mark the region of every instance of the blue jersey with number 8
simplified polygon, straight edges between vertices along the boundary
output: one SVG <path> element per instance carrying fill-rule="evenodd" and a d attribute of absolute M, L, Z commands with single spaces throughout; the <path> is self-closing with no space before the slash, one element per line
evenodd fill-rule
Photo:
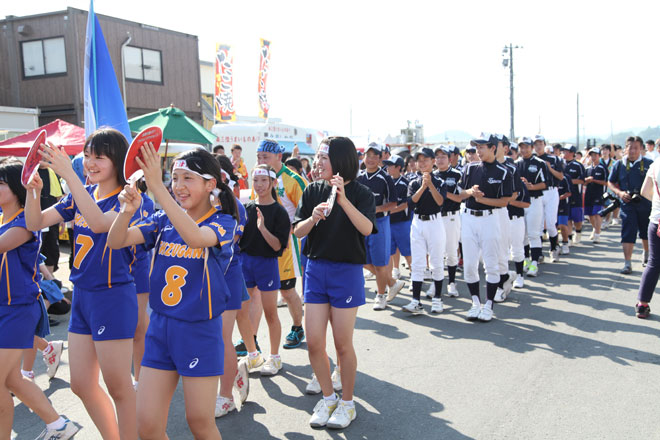
<path fill-rule="evenodd" d="M 237 222 L 230 216 L 213 208 L 197 221 L 197 225 L 210 227 L 217 236 L 218 245 L 211 248 L 194 249 L 187 246 L 166 215 L 164 211 L 160 211 L 137 225 L 145 238 L 145 246 L 149 249 L 154 248 L 150 277 L 150 293 L 149 304 L 154 311 L 172 318 L 192 322 L 212 319 L 220 315 L 225 309 L 226 303 L 230 296 L 224 275 L 233 255 L 232 248 Z"/>

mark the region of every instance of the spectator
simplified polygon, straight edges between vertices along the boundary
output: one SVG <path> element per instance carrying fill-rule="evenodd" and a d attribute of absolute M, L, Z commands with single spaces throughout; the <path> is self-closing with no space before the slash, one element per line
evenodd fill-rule
<path fill-rule="evenodd" d="M 223 145 L 215 145 L 217 146 L 213 147 L 213 154 L 216 154 L 225 155 L 225 150 Z"/>
<path fill-rule="evenodd" d="M 46 209 L 56 204 L 63 194 L 59 179 L 55 173 L 49 168 L 40 166 L 38 172 L 40 177 L 43 182 L 43 188 L 41 194 L 41 203 L 42 209 Z M 48 270 L 52 275 L 58 268 L 58 263 L 60 255 L 59 248 L 59 224 L 49 226 L 47 233 L 42 234 L 42 242 L 41 253 L 46 257 L 45 264 Z"/>
<path fill-rule="evenodd" d="M 249 188 L 248 179 L 248 172 L 244 161 L 241 156 L 242 152 L 242 147 L 238 144 L 234 144 L 231 149 L 231 162 L 234 167 L 234 174 L 236 174 L 239 179 L 239 185 L 240 189 L 245 189 Z"/>
<path fill-rule="evenodd" d="M 650 139 L 646 141 L 646 149 L 644 153 L 644 157 L 654 160 L 658 157 L 658 153 L 655 149 L 655 141 L 654 141 Z"/>

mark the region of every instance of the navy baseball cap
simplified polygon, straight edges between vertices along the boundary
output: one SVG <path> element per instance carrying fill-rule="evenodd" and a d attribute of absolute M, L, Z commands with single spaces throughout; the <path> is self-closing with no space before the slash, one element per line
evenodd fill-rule
<path fill-rule="evenodd" d="M 382 155 L 383 147 L 384 146 L 376 142 L 371 142 L 367 147 L 365 150 L 365 154 L 370 150 L 374 150 L 377 154 Z"/>
<path fill-rule="evenodd" d="M 417 160 L 420 155 L 424 155 L 425 156 L 434 159 L 435 157 L 434 151 L 427 147 L 423 147 L 415 152 L 415 160 Z"/>
<path fill-rule="evenodd" d="M 388 146 L 387 144 L 382 147 L 382 151 L 385 152 L 390 153 L 390 149 L 389 144 Z"/>
<path fill-rule="evenodd" d="M 546 140 L 545 137 L 539 134 L 538 134 L 534 136 L 533 142 L 539 141 L 543 141 L 545 144 Z"/>
<path fill-rule="evenodd" d="M 388 165 L 392 165 L 399 166 L 403 168 L 404 164 L 404 160 L 401 156 L 397 155 L 391 155 L 390 158 L 383 160 L 383 163 Z"/>
<path fill-rule="evenodd" d="M 460 155 L 460 149 L 455 145 L 450 145 L 448 146 L 447 147 L 449 152 L 453 153 L 451 154 L 456 154 Z"/>
<path fill-rule="evenodd" d="M 475 138 L 470 141 L 470 145 L 475 146 L 475 147 L 480 144 L 497 144 L 498 140 L 497 137 L 492 135 L 488 133 L 482 132 L 479 137 Z"/>
<path fill-rule="evenodd" d="M 448 156 L 453 153 L 454 153 L 454 150 L 451 146 L 441 145 L 434 149 L 435 154 L 437 155 L 438 152 L 442 152 L 446 154 Z"/>
<path fill-rule="evenodd" d="M 514 142 L 510 144 L 509 147 L 510 150 L 519 151 L 518 144 Z"/>
<path fill-rule="evenodd" d="M 533 140 L 529 137 L 522 137 L 518 139 L 518 144 L 526 144 L 531 146 L 533 144 Z"/>
<path fill-rule="evenodd" d="M 591 149 L 590 149 L 588 153 L 590 154 L 593 153 L 601 155 L 600 154 L 601 152 L 599 147 L 595 147 Z"/>
<path fill-rule="evenodd" d="M 576 153 L 577 152 L 577 148 L 573 145 L 567 144 L 569 145 L 562 146 L 561 149 L 563 151 L 567 151 L 572 153 Z"/>
<path fill-rule="evenodd" d="M 506 136 L 502 134 L 494 134 L 496 135 L 492 135 L 499 141 L 497 142 L 501 142 L 505 145 L 510 145 L 510 142 Z"/>
<path fill-rule="evenodd" d="M 465 150 L 466 153 L 476 153 L 476 147 L 469 145 L 471 146 L 467 146 Z"/>

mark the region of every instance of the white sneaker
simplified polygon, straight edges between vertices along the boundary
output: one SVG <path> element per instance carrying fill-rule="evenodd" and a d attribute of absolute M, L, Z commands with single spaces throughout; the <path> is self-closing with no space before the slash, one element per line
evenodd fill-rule
<path fill-rule="evenodd" d="M 443 307 L 443 303 L 441 299 L 442 298 L 433 298 L 432 301 L 431 313 L 442 313 L 444 309 Z"/>
<path fill-rule="evenodd" d="M 573 243 L 576 244 L 580 243 L 581 239 L 581 232 L 575 232 L 573 236 Z"/>
<path fill-rule="evenodd" d="M 254 357 L 250 357 L 249 354 L 246 358 L 248 371 L 250 371 L 259 367 L 264 364 L 264 359 L 261 353 L 259 353 Z"/>
<path fill-rule="evenodd" d="M 478 316 L 478 320 L 483 322 L 487 322 L 492 320 L 493 316 L 493 311 L 491 308 L 484 306 L 481 310 L 480 314 Z"/>
<path fill-rule="evenodd" d="M 420 314 L 424 311 L 422 306 L 418 300 L 413 299 L 410 303 L 402 307 L 403 311 L 409 312 L 413 314 Z"/>
<path fill-rule="evenodd" d="M 261 376 L 272 376 L 278 373 L 281 368 L 282 368 L 282 364 L 281 357 L 276 358 L 271 355 L 268 359 L 263 365 L 261 369 Z"/>
<path fill-rule="evenodd" d="M 551 263 L 557 262 L 559 259 L 559 250 L 557 249 L 553 250 L 551 250 L 549 254 L 549 259 Z"/>
<path fill-rule="evenodd" d="M 284 299 L 281 294 L 278 294 L 278 298 L 277 305 L 278 309 L 280 307 L 286 307 L 287 305 L 286 301 Z"/>
<path fill-rule="evenodd" d="M 385 294 L 379 295 L 377 293 L 373 306 L 373 310 L 385 310 L 387 306 L 387 299 Z"/>
<path fill-rule="evenodd" d="M 595 235 L 595 230 L 592 229 L 591 233 L 589 237 L 589 240 L 593 240 Z"/>
<path fill-rule="evenodd" d="M 531 261 L 527 259 L 525 259 L 523 263 L 523 272 L 526 273 L 528 272 Z"/>
<path fill-rule="evenodd" d="M 518 288 L 523 288 L 524 286 L 524 277 L 521 275 L 517 275 L 517 276 L 513 284 L 513 287 Z"/>
<path fill-rule="evenodd" d="M 221 396 L 218 396 L 216 400 L 215 411 L 215 417 L 217 418 L 222 417 L 232 411 L 237 410 L 233 399 L 229 399 Z"/>
<path fill-rule="evenodd" d="M 396 279 L 397 281 L 400 277 L 400 270 L 398 268 L 394 268 L 392 272 L 392 278 Z"/>
<path fill-rule="evenodd" d="M 528 266 L 528 270 L 527 275 L 529 277 L 536 277 L 538 274 L 538 265 L 533 262 Z"/>
<path fill-rule="evenodd" d="M 51 380 L 55 375 L 59 366 L 64 343 L 63 341 L 59 340 L 57 341 L 52 341 L 48 343 L 50 350 L 46 355 L 46 353 L 42 353 L 43 360 L 47 368 L 47 375 Z"/>
<path fill-rule="evenodd" d="M 564 243 L 566 244 L 562 244 L 560 251 L 560 254 L 563 255 L 569 255 L 570 253 L 569 247 L 568 243 Z"/>
<path fill-rule="evenodd" d="M 316 428 L 326 426 L 331 415 L 337 407 L 339 399 L 329 401 L 323 398 L 316 404 L 314 408 L 312 417 L 310 419 L 310 426 Z"/>
<path fill-rule="evenodd" d="M 472 321 L 477 319 L 480 313 L 481 309 L 481 305 L 473 303 L 467 314 L 466 319 Z"/>
<path fill-rule="evenodd" d="M 604 221 L 603 221 L 601 226 L 601 230 L 605 230 L 609 227 L 610 223 L 610 222 L 606 220 Z"/>
<path fill-rule="evenodd" d="M 397 280 L 394 285 L 389 287 L 389 289 L 386 300 L 388 302 L 392 301 L 398 294 L 405 284 L 403 280 Z"/>
<path fill-rule="evenodd" d="M 507 281 L 503 283 L 502 294 L 502 299 L 504 300 L 507 298 L 511 291 L 513 286 L 514 280 L 516 279 L 517 275 L 515 271 L 508 271 L 508 277 Z"/>
<path fill-rule="evenodd" d="M 432 271 L 428 268 L 427 267 L 424 271 L 424 279 L 427 280 L 432 280 Z"/>
<path fill-rule="evenodd" d="M 449 283 L 447 286 L 447 295 L 450 297 L 458 297 L 459 295 L 459 293 L 455 284 L 456 283 Z"/>
<path fill-rule="evenodd" d="M 313 373 L 311 382 L 307 385 L 305 390 L 306 394 L 317 394 L 321 393 L 322 390 L 320 385 L 315 375 Z"/>
<path fill-rule="evenodd" d="M 25 371 L 21 370 L 22 375 L 29 380 L 34 383 L 36 383 L 35 379 L 35 375 L 33 371 Z"/>
<path fill-rule="evenodd" d="M 621 223 L 620 219 L 618 218 L 613 218 L 611 222 L 612 227 L 613 226 L 620 225 Z"/>
<path fill-rule="evenodd" d="M 336 391 L 341 391 L 342 387 L 341 376 L 339 367 L 336 367 L 333 372 L 331 376 L 331 378 L 333 385 L 333 389 Z"/>
<path fill-rule="evenodd" d="M 425 295 L 428 299 L 432 299 L 435 295 L 435 283 L 431 283 L 430 287 L 426 290 Z"/>
<path fill-rule="evenodd" d="M 592 241 L 595 244 L 599 244 L 600 242 L 600 234 L 594 234 Z"/>
<path fill-rule="evenodd" d="M 80 429 L 68 419 L 65 419 L 65 425 L 60 429 L 50 429 L 46 428 L 37 438 L 37 440 L 41 439 L 48 440 L 52 439 L 65 440 L 72 438 Z"/>
<path fill-rule="evenodd" d="M 241 403 L 244 403 L 247 399 L 249 392 L 249 372 L 246 358 L 243 358 L 238 364 L 237 374 L 236 375 L 233 386 L 238 391 L 240 398 Z"/>
<path fill-rule="evenodd" d="M 503 289 L 501 288 L 497 288 L 496 294 L 494 298 L 494 301 L 498 303 L 504 302 L 505 298 L 503 295 Z"/>
<path fill-rule="evenodd" d="M 340 400 L 336 408 L 327 422 L 327 427 L 333 429 L 340 429 L 348 427 L 352 421 L 356 419 L 356 410 L 354 405 L 349 405 Z"/>
<path fill-rule="evenodd" d="M 375 279 L 375 275 L 371 272 L 365 269 L 364 268 L 363 273 L 365 281 L 373 280 Z"/>

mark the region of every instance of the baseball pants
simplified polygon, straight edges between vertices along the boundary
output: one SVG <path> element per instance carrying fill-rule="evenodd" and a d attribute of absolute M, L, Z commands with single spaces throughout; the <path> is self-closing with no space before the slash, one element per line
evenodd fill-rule
<path fill-rule="evenodd" d="M 463 252 L 464 272 L 464 279 L 466 283 L 474 283 L 479 282 L 478 264 L 482 256 L 487 282 L 496 284 L 500 281 L 499 263 L 499 250 L 500 232 L 499 221 L 493 217 L 495 214 L 478 217 L 463 211 L 461 218 L 461 239 Z"/>
<path fill-rule="evenodd" d="M 556 224 L 557 224 L 559 198 L 558 189 L 554 186 L 543 191 L 543 196 L 542 196 L 545 225 L 549 237 L 554 237 L 558 235 Z"/>
<path fill-rule="evenodd" d="M 446 237 L 445 241 L 446 245 L 445 252 L 446 262 L 447 266 L 458 266 L 458 249 L 461 231 L 461 223 L 459 213 L 455 212 L 442 217 Z"/>
<path fill-rule="evenodd" d="M 543 231 L 544 214 L 542 197 L 537 197 L 535 198 L 531 198 L 529 207 L 524 209 L 524 214 L 527 231 L 528 240 L 531 248 L 542 248 L 541 236 Z"/>
<path fill-rule="evenodd" d="M 520 262 L 524 260 L 524 245 L 526 233 L 525 218 L 521 216 L 512 218 L 509 220 L 510 240 L 510 250 L 513 262 Z"/>
<path fill-rule="evenodd" d="M 411 240 L 411 281 L 424 281 L 424 271 L 427 266 L 426 261 L 426 256 L 428 255 L 429 266 L 432 272 L 432 277 L 434 281 L 441 281 L 444 277 L 444 267 L 443 262 L 445 250 L 445 230 L 443 221 L 439 213 L 429 220 L 421 220 L 418 215 L 414 215 L 412 220 L 410 236 Z"/>
<path fill-rule="evenodd" d="M 498 242 L 499 246 L 498 270 L 500 275 L 508 274 L 509 246 L 510 248 L 510 231 L 508 211 L 506 207 L 494 209 L 493 211 L 499 225 L 500 234 Z"/>

